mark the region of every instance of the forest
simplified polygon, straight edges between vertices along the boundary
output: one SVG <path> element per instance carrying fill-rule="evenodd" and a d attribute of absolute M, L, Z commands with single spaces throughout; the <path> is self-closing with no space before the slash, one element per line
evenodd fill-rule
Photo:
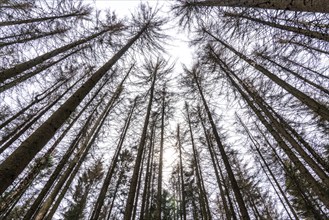
<path fill-rule="evenodd" d="M 111 8 L 111 0 L 103 1 L 106 7 L 95 7 L 97 0 L 0 0 L 0 220 L 59 220 L 136 220 L 289 220 L 328 220 L 329 214 L 329 2 L 325 0 L 200 0 L 138 1 L 138 6 L 126 16 Z M 192 57 L 189 63 L 178 62 L 168 50 L 169 46 L 177 49 L 181 58 Z M 192 54 L 173 42 L 178 34 L 187 42 Z M 127 8 L 131 1 L 121 1 Z"/>

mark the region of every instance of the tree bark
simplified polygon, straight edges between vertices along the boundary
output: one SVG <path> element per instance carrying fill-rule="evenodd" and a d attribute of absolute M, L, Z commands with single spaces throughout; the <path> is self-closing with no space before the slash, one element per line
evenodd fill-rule
<path fill-rule="evenodd" d="M 243 54 L 234 49 L 233 47 L 227 44 L 223 41 L 216 37 L 208 31 L 204 29 L 202 30 L 227 48 L 240 58 L 246 62 L 260 72 L 269 78 L 274 82 L 285 90 L 290 94 L 297 98 L 301 102 L 305 105 L 309 107 L 314 113 L 318 115 L 324 120 L 329 121 L 329 111 L 328 107 L 318 102 L 304 93 L 297 89 L 292 86 L 272 73 L 262 66 L 253 61 Z"/>
<path fill-rule="evenodd" d="M 51 58 L 56 56 L 57 55 L 65 52 L 73 48 L 85 43 L 109 31 L 116 32 L 120 29 L 120 25 L 114 25 L 99 32 L 82 39 L 81 39 L 69 44 L 53 50 L 37 57 L 23 63 L 18 64 L 15 66 L 11 68 L 5 70 L 0 73 L 0 83 L 2 83 L 6 80 L 18 75 L 31 68 Z"/>
<path fill-rule="evenodd" d="M 185 4 L 193 6 L 220 7 L 235 7 L 258 8 L 265 9 L 284 10 L 293 11 L 312 12 L 329 13 L 329 7 L 327 4 L 326 0 L 305 1 L 303 0 L 270 0 L 266 1 L 260 0 L 208 0 L 201 1 L 187 1 Z"/>
<path fill-rule="evenodd" d="M 3 181 L 0 187 L 0 194 L 6 190 L 7 188 L 17 177 L 24 169 L 38 152 L 43 148 L 81 102 L 84 98 L 94 87 L 97 83 L 106 73 L 125 53 L 144 32 L 148 28 L 145 25 L 134 37 L 129 40 L 127 44 L 123 47 L 104 65 L 91 76 L 69 99 L 57 110 L 32 134 L 0 165 L 0 177 Z M 18 159 L 21 163 L 16 163 Z"/>
<path fill-rule="evenodd" d="M 152 106 L 156 79 L 159 66 L 159 63 L 157 63 L 154 70 L 153 70 L 151 87 L 150 90 L 150 95 L 145 118 L 141 137 L 138 148 L 138 150 L 134 167 L 133 174 L 131 180 L 130 187 L 126 204 L 126 206 L 124 214 L 124 219 L 126 220 L 130 220 L 132 215 L 133 210 L 133 206 L 135 199 L 136 189 L 140 170 L 142 157 L 145 146 L 146 141 L 147 131 L 149 123 L 151 111 Z"/>
<path fill-rule="evenodd" d="M 207 114 L 209 122 L 210 122 L 215 139 L 217 143 L 217 145 L 220 151 L 221 156 L 229 178 L 231 183 L 232 188 L 238 204 L 239 206 L 240 212 L 242 216 L 242 219 L 246 220 L 250 218 L 241 193 L 230 164 L 228 157 L 226 153 L 223 145 L 221 142 L 216 126 L 214 122 L 210 111 L 205 98 L 203 94 L 202 89 L 196 76 L 194 71 L 192 69 L 192 73 L 199 92 L 202 102 Z"/>
<path fill-rule="evenodd" d="M 92 220 L 96 220 L 98 219 L 101 212 L 102 206 L 103 206 L 106 195 L 106 193 L 113 175 L 117 164 L 120 153 L 121 150 L 130 124 L 134 109 L 135 109 L 136 105 L 137 98 L 136 98 L 130 110 L 125 122 L 115 153 L 112 159 L 112 161 L 107 173 L 101 189 L 98 196 L 97 200 L 95 203 L 92 214 L 90 218 Z"/>
<path fill-rule="evenodd" d="M 231 17 L 235 17 L 242 18 L 258 23 L 271 27 L 290 32 L 295 33 L 301 35 L 303 35 L 307 37 L 316 39 L 329 42 L 329 36 L 328 34 L 310 30 L 304 29 L 297 27 L 289 26 L 280 24 L 273 22 L 263 20 L 258 18 L 252 17 L 245 15 L 233 13 L 226 12 L 224 15 L 224 16 Z"/>

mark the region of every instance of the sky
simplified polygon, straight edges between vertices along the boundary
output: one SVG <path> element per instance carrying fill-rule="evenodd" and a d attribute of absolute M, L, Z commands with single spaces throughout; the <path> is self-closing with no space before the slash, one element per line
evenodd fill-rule
<path fill-rule="evenodd" d="M 170 44 L 165 46 L 166 50 L 168 54 L 166 57 L 172 62 L 169 63 L 176 62 L 174 74 L 180 74 L 182 71 L 182 64 L 189 66 L 192 64 L 192 49 L 188 43 L 188 36 L 179 29 L 175 21 L 171 21 L 168 23 L 169 29 L 166 33 L 172 38 L 167 42 Z M 173 1 L 155 0 L 147 0 L 149 1 L 141 0 L 98 0 L 94 1 L 88 1 L 89 4 L 100 10 L 109 9 L 115 12 L 120 19 L 125 16 L 129 17 L 131 13 L 133 13 L 140 3 L 146 3 L 155 8 L 160 7 L 161 8 L 160 12 L 162 16 L 168 17 L 172 17 L 170 14 L 170 7 Z M 170 172 L 172 171 L 172 167 L 175 163 L 177 159 L 177 153 L 174 148 L 172 141 L 170 141 L 165 143 L 164 150 L 164 174 L 165 182 L 168 181 Z M 176 128 L 177 120 L 174 120 L 172 124 L 168 130 L 175 130 Z"/>

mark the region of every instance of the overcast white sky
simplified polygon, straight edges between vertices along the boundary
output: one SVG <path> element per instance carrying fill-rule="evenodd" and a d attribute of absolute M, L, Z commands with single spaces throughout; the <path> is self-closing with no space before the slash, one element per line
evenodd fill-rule
<path fill-rule="evenodd" d="M 176 61 L 175 71 L 174 75 L 182 73 L 182 64 L 189 66 L 193 63 L 192 60 L 192 50 L 188 43 L 188 36 L 180 31 L 177 25 L 173 20 L 167 24 L 170 28 L 169 32 L 164 33 L 171 36 L 171 40 L 168 40 L 169 45 L 165 47 L 169 56 L 170 63 Z M 109 9 L 115 11 L 118 17 L 121 18 L 125 16 L 129 17 L 131 13 L 133 13 L 140 3 L 147 3 L 154 8 L 158 7 L 162 8 L 160 9 L 161 15 L 168 18 L 173 16 L 170 13 L 170 5 L 174 2 L 167 0 L 97 0 L 93 1 L 88 1 L 88 3 L 95 6 L 98 10 Z M 173 144 L 175 144 L 167 141 L 165 145 L 164 158 L 164 174 L 165 182 L 167 182 L 169 178 L 169 174 L 172 170 L 172 166 L 176 159 L 177 159 Z M 172 126 L 175 131 L 176 128 L 177 118 L 173 122 Z"/>
<path fill-rule="evenodd" d="M 87 1 L 91 3 L 89 4 L 94 4 L 96 8 L 101 9 L 110 9 L 115 12 L 120 17 L 128 16 L 133 13 L 140 3 L 147 3 L 151 6 L 155 8 L 156 7 L 161 7 L 160 11 L 164 17 L 173 17 L 169 14 L 170 12 L 170 5 L 174 2 L 169 0 L 96 0 L 94 1 Z M 169 22 L 168 26 L 172 29 L 166 33 L 172 37 L 172 40 L 167 42 L 171 44 L 166 47 L 166 48 L 170 56 L 170 60 L 177 60 L 176 67 L 179 71 L 181 64 L 187 65 L 192 64 L 192 51 L 187 42 L 188 38 L 184 33 L 180 33 L 178 28 L 175 22 Z"/>

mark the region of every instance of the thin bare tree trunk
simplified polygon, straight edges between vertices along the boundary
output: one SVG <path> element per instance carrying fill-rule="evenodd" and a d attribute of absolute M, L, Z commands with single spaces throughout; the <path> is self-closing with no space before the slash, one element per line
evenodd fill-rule
<path fill-rule="evenodd" d="M 6 21 L 0 22 L 0 27 L 7 26 L 22 24 L 27 24 L 37 22 L 43 22 L 45 21 L 58 19 L 63 18 L 75 17 L 80 16 L 87 15 L 87 13 L 85 12 L 74 12 L 66 14 L 55 16 L 41 17 L 29 19 L 24 20 L 20 20 Z"/>
<path fill-rule="evenodd" d="M 120 29 L 120 25 L 114 25 L 88 37 L 81 39 L 69 44 L 53 50 L 37 57 L 23 63 L 18 64 L 15 66 L 11 68 L 5 70 L 0 73 L 0 83 L 2 83 L 6 80 L 16 76 L 31 68 L 32 68 L 41 63 L 57 55 L 65 52 L 71 49 L 87 42 L 109 31 L 116 32 Z"/>
<path fill-rule="evenodd" d="M 277 179 L 272 171 L 263 155 L 260 150 L 258 146 L 259 146 L 259 144 L 255 138 L 251 135 L 249 130 L 246 125 L 242 122 L 241 118 L 237 116 L 240 123 L 244 129 L 246 131 L 249 138 L 252 142 L 258 154 L 261 159 L 260 163 L 263 168 L 263 166 L 261 162 L 262 161 L 266 168 L 276 185 L 284 199 L 289 208 L 295 219 L 299 219 L 298 215 L 297 214 L 291 204 L 282 188 L 277 180 Z M 251 144 L 252 151 L 253 150 L 254 152 L 254 150 Z M 288 214 L 289 216 L 289 212 L 287 212 Z M 265 170 L 264 171 L 266 174 Z"/>
<path fill-rule="evenodd" d="M 215 139 L 217 143 L 217 145 L 220 151 L 221 156 L 229 178 L 231 183 L 232 188 L 238 204 L 239 206 L 240 212 L 244 220 L 250 219 L 248 212 L 243 199 L 240 189 L 236 180 L 232 169 L 227 155 L 224 148 L 217 130 L 217 128 L 214 122 L 209 108 L 205 98 L 203 94 L 202 89 L 196 76 L 194 71 L 192 73 L 199 92 L 202 102 L 207 114 L 209 122 L 210 122 Z"/>
<path fill-rule="evenodd" d="M 179 162 L 180 176 L 180 184 L 179 184 L 181 189 L 181 193 L 180 193 L 182 200 L 180 205 L 181 209 L 182 216 L 181 214 L 181 216 L 183 220 L 185 220 L 187 219 L 186 212 L 186 206 L 185 191 L 185 187 L 184 174 L 183 170 L 182 153 L 182 147 L 180 137 L 180 129 L 178 124 L 177 129 L 177 143 L 179 151 Z"/>
<path fill-rule="evenodd" d="M 210 138 L 205 126 L 204 120 L 201 115 L 201 110 L 198 106 L 198 114 L 203 130 L 205 139 L 206 139 L 208 149 L 211 157 L 212 163 L 214 169 L 217 182 L 220 192 L 220 196 L 222 201 L 225 214 L 225 215 L 228 220 L 231 219 L 231 216 L 235 219 L 232 215 L 232 214 L 228 207 L 226 198 L 225 197 L 224 191 L 221 181 L 222 183 L 222 181 L 219 176 L 219 171 L 218 173 L 217 165 L 215 159 L 215 157 L 211 148 L 212 143 L 210 142 Z"/>
<path fill-rule="evenodd" d="M 34 132 L 0 165 L 0 177 L 3 181 L 0 187 L 0 194 L 4 192 L 7 188 L 17 177 L 24 169 L 34 157 L 47 143 L 81 102 L 94 87 L 97 83 L 107 72 L 126 52 L 143 33 L 147 29 L 147 25 L 139 31 L 135 36 L 128 41 L 126 45 L 121 48 L 111 59 L 98 70 L 57 110 Z M 16 163 L 18 159 L 21 163 Z"/>
<path fill-rule="evenodd" d="M 161 220 L 162 199 L 162 182 L 163 162 L 163 155 L 164 135 L 164 131 L 165 111 L 165 106 L 166 108 L 165 99 L 166 93 L 165 88 L 163 88 L 162 97 L 162 103 L 161 122 L 161 130 L 160 141 L 159 164 L 158 177 L 157 196 L 157 203 L 156 210 L 155 219 L 160 220 Z"/>
<path fill-rule="evenodd" d="M 329 42 L 329 36 L 328 34 L 310 30 L 299 28 L 301 27 L 296 27 L 284 25 L 273 22 L 263 20 L 258 18 L 252 17 L 246 15 L 233 13 L 226 12 L 224 15 L 224 16 L 231 17 L 243 18 L 251 21 L 265 25 L 271 27 L 286 31 L 291 32 L 308 37 L 320 40 Z"/>
<path fill-rule="evenodd" d="M 258 8 L 267 9 L 284 10 L 297 11 L 308 12 L 312 12 L 329 13 L 329 7 L 326 0 L 316 0 L 312 1 L 296 0 L 269 0 L 265 1 L 261 0 L 204 0 L 204 1 L 201 0 L 197 1 L 186 1 L 185 5 L 186 4 L 191 6 L 214 7 L 214 6 L 221 7 L 235 7 Z"/>
<path fill-rule="evenodd" d="M 155 67 L 152 71 L 153 71 L 152 76 L 152 81 L 150 89 L 150 94 L 148 103 L 147 110 L 144 122 L 142 133 L 138 147 L 138 150 L 134 167 L 133 173 L 130 184 L 130 187 L 126 204 L 126 206 L 124 214 L 124 219 L 126 220 L 130 220 L 132 215 L 133 209 L 133 205 L 135 200 L 137 184 L 140 174 L 140 170 L 142 157 L 144 150 L 146 141 L 147 131 L 149 123 L 152 105 L 153 103 L 153 99 L 157 74 L 159 70 L 159 63 L 157 63 Z"/>
<path fill-rule="evenodd" d="M 133 113 L 134 110 L 136 106 L 137 98 L 136 98 L 130 110 L 125 122 L 119 141 L 114 155 L 112 159 L 112 161 L 107 173 L 101 189 L 96 202 L 95 203 L 94 208 L 92 214 L 90 218 L 92 220 L 97 220 L 99 217 L 106 195 L 106 193 L 115 170 L 116 166 L 124 141 L 126 137 L 127 132 L 130 125 L 131 120 Z"/>
<path fill-rule="evenodd" d="M 324 120 L 329 121 L 329 111 L 328 107 L 318 102 L 301 91 L 295 88 L 278 77 L 262 66 L 253 61 L 243 54 L 234 49 L 234 48 L 218 38 L 205 29 L 202 30 L 227 48 L 240 58 L 252 66 L 257 70 L 262 73 L 269 78 L 278 85 L 284 89 L 290 94 L 297 98 L 300 102 L 309 107 L 314 113 L 318 115 Z"/>

